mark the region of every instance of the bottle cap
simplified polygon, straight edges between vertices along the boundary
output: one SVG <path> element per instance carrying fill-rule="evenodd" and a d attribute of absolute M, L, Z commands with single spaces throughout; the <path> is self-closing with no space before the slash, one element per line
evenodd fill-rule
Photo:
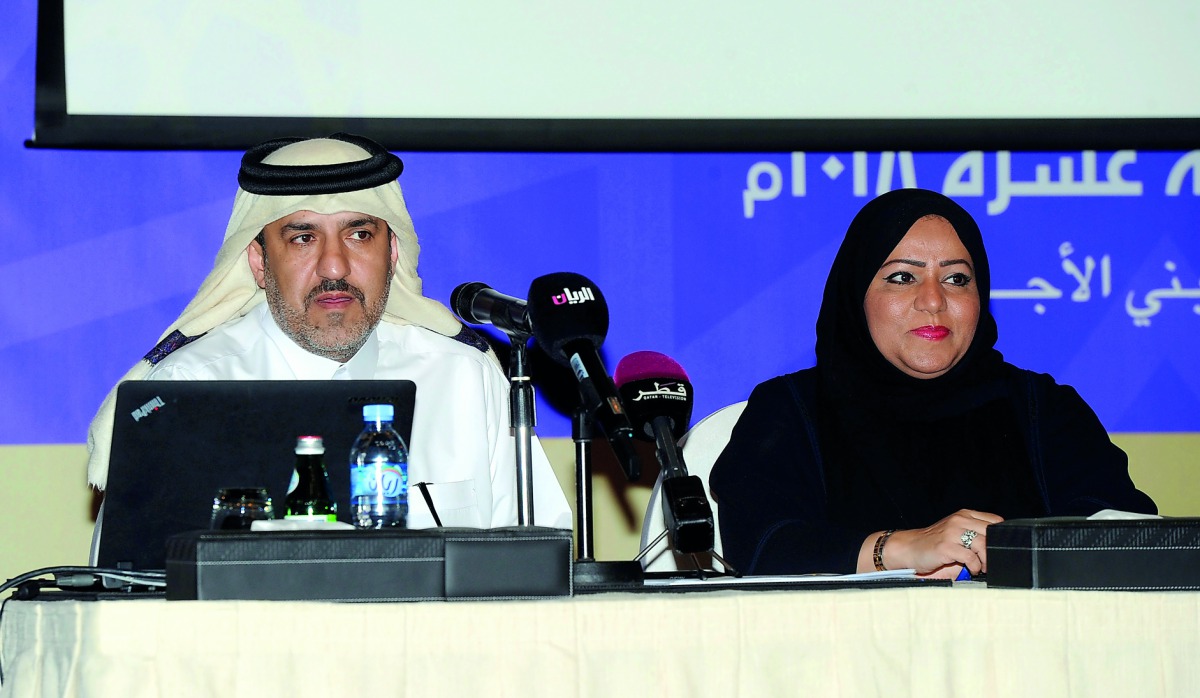
<path fill-rule="evenodd" d="M 307 435 L 303 436 L 298 436 L 295 448 L 295 453 L 299 455 L 316 454 L 324 454 L 325 450 L 323 444 L 323 440 L 321 436 L 313 435 Z"/>
<path fill-rule="evenodd" d="M 363 417 L 364 421 L 392 421 L 394 417 L 394 407 L 390 404 L 370 404 L 363 406 Z"/>

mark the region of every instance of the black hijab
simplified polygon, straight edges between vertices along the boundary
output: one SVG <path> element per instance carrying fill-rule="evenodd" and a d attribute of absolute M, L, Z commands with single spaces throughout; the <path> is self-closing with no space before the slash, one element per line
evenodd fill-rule
<path fill-rule="evenodd" d="M 871 521 L 871 528 L 909 528 L 929 525 L 961 508 L 981 509 L 1005 516 L 1036 515 L 1044 509 L 1035 486 L 1019 421 L 1023 415 L 1011 372 L 996 349 L 997 327 L 989 308 L 990 270 L 979 227 L 964 209 L 945 196 L 928 190 L 900 189 L 871 200 L 854 218 L 840 247 L 827 280 L 817 324 L 818 426 L 831 514 L 859 525 Z M 932 214 L 948 220 L 971 257 L 980 301 L 979 319 L 972 342 L 958 363 L 939 377 L 923 379 L 909 376 L 891 364 L 879 351 L 869 333 L 864 307 L 865 293 L 890 254 L 917 220 Z"/>

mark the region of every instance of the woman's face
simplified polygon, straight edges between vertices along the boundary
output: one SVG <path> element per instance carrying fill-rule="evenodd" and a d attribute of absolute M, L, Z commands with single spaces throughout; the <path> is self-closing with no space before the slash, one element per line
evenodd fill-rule
<path fill-rule="evenodd" d="M 886 259 L 868 288 L 864 301 L 864 309 L 870 334 L 878 350 L 893 365 L 907 375 L 922 379 L 939 377 L 951 369 L 965 354 L 973 339 L 980 313 L 980 300 L 971 257 L 950 223 L 941 217 L 930 216 L 918 220 Z"/>

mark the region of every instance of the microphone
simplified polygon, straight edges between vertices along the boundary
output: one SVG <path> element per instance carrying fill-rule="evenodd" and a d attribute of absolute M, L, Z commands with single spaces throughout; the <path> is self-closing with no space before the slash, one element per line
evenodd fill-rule
<path fill-rule="evenodd" d="M 451 306 L 455 313 L 465 322 L 473 324 L 490 324 L 510 335 L 532 335 L 532 328 L 525 301 L 498 292 L 480 281 L 461 284 L 451 293 Z"/>
<path fill-rule="evenodd" d="M 612 381 L 597 352 L 607 333 L 609 318 L 607 304 L 597 286 L 581 274 L 560 272 L 533 279 L 528 295 L 528 315 L 532 325 L 534 338 L 543 351 L 557 362 L 571 368 L 579 383 L 583 409 L 595 419 L 608 439 L 619 462 L 629 481 L 636 481 L 640 475 L 640 466 L 633 442 L 633 429 Z"/>
<path fill-rule="evenodd" d="M 621 359 L 614 374 L 614 379 L 635 431 L 635 436 L 644 440 L 656 441 L 655 420 L 662 420 L 661 428 L 670 433 L 674 442 L 686 433 L 690 423 L 694 399 L 692 387 L 684 370 L 676 361 L 661 353 L 650 351 L 637 351 Z"/>
<path fill-rule="evenodd" d="M 656 453 L 662 469 L 661 491 L 664 520 L 677 552 L 685 554 L 713 551 L 715 527 L 711 506 L 700 478 L 689 474 L 676 443 L 687 431 L 692 413 L 694 396 L 689 379 L 681 366 L 671 358 L 657 352 L 639 351 L 626 356 L 618 363 L 615 374 L 616 383 L 638 437 L 656 442 Z"/>
<path fill-rule="evenodd" d="M 534 389 L 527 372 L 526 348 L 533 330 L 526 302 L 498 292 L 480 281 L 458 285 L 451 294 L 451 305 L 455 313 L 466 322 L 489 323 L 508 334 L 512 347 L 508 362 L 509 392 L 509 423 L 514 442 L 517 481 L 516 498 L 519 525 L 533 525 L 535 520 L 534 509 L 534 487 L 532 453 L 533 429 L 536 422 Z M 429 498 L 422 488 L 422 494 Z"/>

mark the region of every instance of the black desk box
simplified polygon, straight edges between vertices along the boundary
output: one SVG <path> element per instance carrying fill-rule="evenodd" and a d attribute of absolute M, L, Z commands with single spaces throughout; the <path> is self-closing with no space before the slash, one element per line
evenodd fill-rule
<path fill-rule="evenodd" d="M 1091 520 L 1081 517 L 1051 517 L 1036 519 L 1015 519 L 987 527 L 988 586 L 1024 588 L 1112 590 L 1200 590 L 1200 518 L 1178 518 L 1111 520 Z"/>
<path fill-rule="evenodd" d="M 320 600 L 362 602 L 487 599 L 529 599 L 572 595 L 573 537 L 571 530 L 537 527 L 514 527 L 495 529 L 441 528 L 417 530 L 339 531 L 195 531 L 172 536 L 166 543 L 167 600 Z"/>

